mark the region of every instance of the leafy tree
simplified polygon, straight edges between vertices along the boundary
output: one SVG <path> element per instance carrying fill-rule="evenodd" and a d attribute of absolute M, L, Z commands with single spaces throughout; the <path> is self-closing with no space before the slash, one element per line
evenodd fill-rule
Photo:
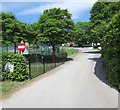
<path fill-rule="evenodd" d="M 97 42 L 101 43 L 102 41 L 103 36 L 105 35 L 105 31 L 106 27 L 108 24 L 106 22 L 102 21 L 99 25 L 93 26 L 95 27 L 91 29 L 91 41 L 95 43 L 99 43 Z"/>
<path fill-rule="evenodd" d="M 12 28 L 14 27 L 15 20 L 16 20 L 15 16 L 10 13 L 7 13 L 1 12 L 2 20 L 1 18 L 2 27 L 2 31 L 1 29 L 3 38 L 3 43 L 8 41 L 12 39 L 13 36 L 12 36 L 14 33 Z M 10 36 L 11 36 L 11 37 L 10 38 Z"/>
<path fill-rule="evenodd" d="M 67 9 L 53 8 L 54 9 L 45 10 L 43 15 L 41 15 L 39 21 L 38 20 L 39 26 L 39 34 L 37 36 L 38 41 L 46 43 L 53 46 L 53 54 L 55 51 L 55 45 L 57 44 L 61 44 L 69 41 L 70 38 L 69 38 L 68 34 L 71 29 L 73 29 L 74 25 L 73 21 L 71 20 L 71 16 L 72 16 L 68 11 Z"/>
<path fill-rule="evenodd" d="M 79 44 L 83 43 L 81 44 L 87 44 L 89 42 L 90 44 L 90 38 L 91 40 L 90 35 L 90 31 L 89 31 L 92 25 L 91 23 L 87 22 L 78 22 L 75 24 L 74 35 L 74 41 Z"/>
<path fill-rule="evenodd" d="M 109 2 L 96 2 L 93 6 L 90 12 L 91 14 L 90 21 L 93 25 L 91 29 L 91 36 L 93 40 L 92 41 L 92 42 L 97 43 L 101 41 L 100 39 L 103 37 L 103 32 L 106 30 L 104 30 L 106 27 L 105 21 L 107 18 L 106 14 L 105 9 L 107 6 L 108 4 L 109 6 Z"/>
<path fill-rule="evenodd" d="M 19 21 L 16 21 L 14 25 L 15 26 L 14 30 L 14 34 L 12 35 L 14 35 L 13 40 L 13 42 L 20 42 L 21 40 L 25 41 L 29 40 L 27 38 L 27 28 L 26 30 L 27 24 Z"/>
<path fill-rule="evenodd" d="M 120 2 L 96 2 L 93 6 L 90 12 L 91 13 L 90 22 L 94 23 L 93 24 L 91 31 L 92 32 L 91 35 L 91 37 L 92 35 L 94 40 L 93 41 L 97 43 L 97 42 L 101 42 L 102 39 L 104 35 L 105 31 L 106 28 L 108 24 L 111 20 L 111 19 L 120 9 Z"/>
<path fill-rule="evenodd" d="M 33 43 L 33 44 L 37 43 L 37 41 L 36 36 L 37 36 L 39 32 L 38 23 L 37 22 L 35 23 L 29 24 L 26 26 L 27 32 L 27 38 L 29 43 Z"/>
<path fill-rule="evenodd" d="M 106 15 L 105 8 L 111 3 L 107 2 L 96 2 L 93 6 L 90 12 L 91 14 L 90 18 L 90 22 L 91 22 L 95 23 L 93 24 L 93 28 L 96 24 L 97 25 L 101 24 L 101 21 L 106 19 L 108 16 Z"/>
<path fill-rule="evenodd" d="M 21 22 L 16 19 L 15 16 L 10 13 L 6 13 L 2 12 L 2 28 L 3 34 L 2 32 L 3 36 L 3 39 L 6 40 L 13 42 L 17 41 L 16 40 L 15 36 L 24 37 L 26 37 L 26 23 Z M 23 39 L 25 38 L 20 38 Z"/>
<path fill-rule="evenodd" d="M 2 30 L 3 44 L 6 44 L 10 42 L 15 44 L 15 48 L 16 46 L 16 43 L 20 42 L 21 40 L 26 41 L 27 41 L 26 35 L 27 37 L 27 32 L 26 28 L 27 24 L 19 21 L 16 19 L 14 15 L 11 14 L 13 13 L 7 13 L 1 12 L 2 18 L 1 23 L 2 21 Z M 13 49 L 15 50 L 17 49 Z"/>
<path fill-rule="evenodd" d="M 104 16 L 106 16 L 106 21 L 107 23 L 111 22 L 111 18 L 116 14 L 119 12 L 120 8 L 120 1 L 118 2 L 111 2 L 104 8 L 103 13 L 104 11 Z"/>

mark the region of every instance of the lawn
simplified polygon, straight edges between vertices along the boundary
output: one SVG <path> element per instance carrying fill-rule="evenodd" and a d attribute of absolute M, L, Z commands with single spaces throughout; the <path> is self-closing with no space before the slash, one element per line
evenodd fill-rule
<path fill-rule="evenodd" d="M 31 66 L 31 76 L 33 77 L 43 74 L 43 73 L 52 69 L 55 68 L 55 62 L 54 64 L 52 63 L 47 63 L 49 64 L 45 63 L 44 65 L 46 66 L 44 68 L 43 64 L 39 63 L 32 63 Z"/>

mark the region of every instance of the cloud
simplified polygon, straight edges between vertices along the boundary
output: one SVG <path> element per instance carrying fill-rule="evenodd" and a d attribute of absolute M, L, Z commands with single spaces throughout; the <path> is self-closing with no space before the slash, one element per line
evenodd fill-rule
<path fill-rule="evenodd" d="M 33 3 L 29 3 L 29 4 L 28 6 L 28 2 L 2 2 L 2 10 L 6 12 L 17 12 L 17 13 L 21 11 L 26 10 L 33 6 Z"/>
<path fill-rule="evenodd" d="M 60 0 L 63 2 L 50 2 L 46 4 L 44 4 L 41 2 L 42 3 L 38 6 L 37 7 L 25 10 L 17 14 L 19 15 L 23 15 L 38 14 L 42 14 L 45 9 L 56 8 L 54 7 L 64 9 L 68 9 L 69 12 L 72 13 L 73 17 L 72 18 L 74 19 L 79 18 L 80 15 L 86 10 L 91 8 L 96 1 L 97 0 L 90 0 L 92 1 L 86 0 L 82 1 L 84 0 L 79 1 L 81 0 L 77 1 L 79 0 L 74 0 L 74 3 L 73 1 L 65 0 Z"/>
<path fill-rule="evenodd" d="M 0 0 L 3 2 L 81 2 L 86 1 L 90 2 L 97 1 L 95 0 Z"/>

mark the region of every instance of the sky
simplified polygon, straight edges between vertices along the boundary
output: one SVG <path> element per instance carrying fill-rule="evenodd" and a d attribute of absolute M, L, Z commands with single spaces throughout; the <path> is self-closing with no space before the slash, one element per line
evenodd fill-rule
<path fill-rule="evenodd" d="M 22 21 L 20 22 L 30 23 L 30 24 L 38 21 L 40 16 L 41 15 L 42 15 L 44 10 L 47 9 L 55 8 L 68 9 L 69 13 L 73 14 L 72 15 L 72 19 L 73 19 L 75 23 L 78 22 L 89 22 L 90 15 L 90 11 L 93 5 L 97 0 L 71 0 L 73 1 L 67 0 L 28 0 L 30 1 L 24 0 L 19 0 L 21 1 L 17 0 L 18 1 L 14 0 L 2 0 L 2 5 L 1 3 L 2 9 L 2 11 L 6 13 L 8 12 L 12 12 L 12 14 L 14 14 L 16 16 L 17 20 Z"/>

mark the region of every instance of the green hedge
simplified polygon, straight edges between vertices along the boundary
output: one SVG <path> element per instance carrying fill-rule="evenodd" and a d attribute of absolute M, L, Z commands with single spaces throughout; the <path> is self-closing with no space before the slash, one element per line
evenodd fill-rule
<path fill-rule="evenodd" d="M 92 45 L 90 44 L 85 44 L 81 47 L 92 47 Z"/>
<path fill-rule="evenodd" d="M 20 81 L 22 81 L 29 78 L 28 68 L 27 65 L 28 63 L 25 57 L 19 54 L 9 53 L 3 53 L 2 58 L 2 79 L 5 80 Z M 14 64 L 14 67 L 13 72 L 10 72 L 8 68 L 6 67 L 5 67 L 7 62 L 11 62 L 9 63 Z"/>
<path fill-rule="evenodd" d="M 103 43 L 102 45 L 103 49 L 102 51 L 104 59 L 105 65 L 105 71 L 106 77 L 111 84 L 117 87 L 118 90 L 120 90 L 120 25 L 119 27 L 120 23 L 120 13 L 119 13 L 114 16 L 109 24 L 109 25 L 106 30 L 106 33 L 103 39 Z"/>
<path fill-rule="evenodd" d="M 94 49 L 98 49 L 99 46 L 100 48 L 100 45 L 94 45 L 93 47 Z"/>

